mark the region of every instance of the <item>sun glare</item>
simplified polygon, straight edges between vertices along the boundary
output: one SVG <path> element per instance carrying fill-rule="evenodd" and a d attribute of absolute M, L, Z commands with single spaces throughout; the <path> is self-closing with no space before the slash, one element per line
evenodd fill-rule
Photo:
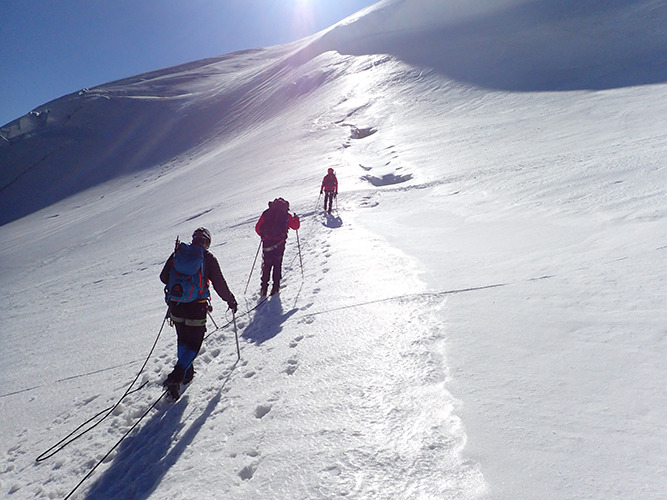
<path fill-rule="evenodd" d="M 309 32 L 313 29 L 315 22 L 313 8 L 313 0 L 294 0 L 293 30 L 301 35 L 309 34 Z"/>

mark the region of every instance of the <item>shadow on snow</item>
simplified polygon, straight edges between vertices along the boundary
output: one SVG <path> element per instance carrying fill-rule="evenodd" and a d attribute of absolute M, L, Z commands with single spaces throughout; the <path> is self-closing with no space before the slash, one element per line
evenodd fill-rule
<path fill-rule="evenodd" d="M 86 496 L 86 500 L 126 499 L 130 498 L 140 500 L 149 498 L 171 467 L 176 464 L 188 446 L 194 439 L 221 400 L 222 389 L 231 377 L 230 373 L 216 394 L 210 401 L 199 417 L 181 434 L 181 430 L 185 428 L 182 418 L 188 403 L 187 394 L 172 405 L 157 411 L 138 433 L 131 435 L 123 441 L 111 465 L 94 484 Z"/>
<path fill-rule="evenodd" d="M 333 229 L 342 227 L 343 223 L 342 219 L 338 216 L 333 216 L 330 214 L 326 214 L 325 220 L 324 220 L 322 224 L 326 227 Z"/>
<path fill-rule="evenodd" d="M 269 298 L 256 312 L 252 319 L 247 326 L 241 336 L 246 339 L 258 345 L 278 335 L 282 330 L 282 324 L 299 310 L 294 308 L 284 314 L 282 304 L 279 294 Z"/>

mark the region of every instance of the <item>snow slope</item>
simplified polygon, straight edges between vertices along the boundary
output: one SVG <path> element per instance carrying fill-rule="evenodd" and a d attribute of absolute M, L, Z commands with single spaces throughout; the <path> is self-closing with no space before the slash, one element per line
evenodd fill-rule
<path fill-rule="evenodd" d="M 0 492 L 8 498 L 61 498 L 67 496 L 161 395 L 160 385 L 175 360 L 175 334 L 168 326 L 157 338 L 165 310 L 158 274 L 178 234 L 185 240 L 201 224 L 213 233 L 212 249 L 241 305 L 237 323 L 242 358 L 238 362 L 230 312 L 214 297 L 214 326 L 196 363 L 197 378 L 174 405 L 160 401 L 75 492 L 73 498 L 540 498 L 662 498 L 667 487 L 665 374 L 667 309 L 665 289 L 667 116 L 665 50 L 666 1 L 483 1 L 470 6 L 449 0 L 383 1 L 317 35 L 286 46 L 250 50 L 138 76 L 61 98 L 1 128 L 0 271 L 2 307 Z M 257 308 L 258 267 L 244 296 L 258 243 L 253 227 L 268 199 L 286 197 L 304 225 L 287 240 L 284 290 Z M 148 385 L 128 396 L 99 426 L 46 461 L 34 459 L 90 417 L 118 401 L 139 370 L 157 337 L 156 348 L 138 382 Z M 318 187 L 328 167 L 336 169 L 341 187 L 337 212 L 325 217 L 318 204 Z"/>

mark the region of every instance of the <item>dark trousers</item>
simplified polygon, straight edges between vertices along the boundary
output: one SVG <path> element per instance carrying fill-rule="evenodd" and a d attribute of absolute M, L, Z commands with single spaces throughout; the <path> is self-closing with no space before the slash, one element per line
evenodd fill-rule
<path fill-rule="evenodd" d="M 285 242 L 274 244 L 270 242 L 265 242 L 263 252 L 262 272 L 261 281 L 261 285 L 263 289 L 267 289 L 272 274 L 273 282 L 273 289 L 277 290 L 279 288 L 282 275 L 281 266 L 282 268 L 282 261 L 285 248 Z"/>
<path fill-rule="evenodd" d="M 191 326 L 180 323 L 175 323 L 177 334 L 177 345 L 186 347 L 196 355 L 198 354 L 202 344 L 206 330 L 206 326 Z"/>
<path fill-rule="evenodd" d="M 206 330 L 205 324 L 194 326 L 186 323 L 187 320 L 193 320 L 201 323 L 205 323 L 208 311 L 206 302 L 195 302 L 178 304 L 173 302 L 170 305 L 170 315 L 175 326 L 177 334 L 178 360 L 177 364 L 184 370 L 187 369 L 199 352 L 201 348 Z"/>
<path fill-rule="evenodd" d="M 329 212 L 327 213 L 331 213 L 333 202 L 335 195 L 334 191 L 326 191 L 325 189 L 324 204 L 324 210 Z"/>

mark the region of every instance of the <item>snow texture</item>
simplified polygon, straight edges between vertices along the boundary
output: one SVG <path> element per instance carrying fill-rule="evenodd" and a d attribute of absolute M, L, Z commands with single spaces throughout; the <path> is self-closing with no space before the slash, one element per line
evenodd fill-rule
<path fill-rule="evenodd" d="M 288 45 L 249 50 L 142 75 L 64 96 L 0 128 L 0 293 L 2 328 L 0 415 L 0 495 L 7 498 L 154 499 L 464 499 L 663 498 L 667 489 L 666 421 L 667 337 L 667 174 L 667 1 L 571 0 L 502 1 L 385 0 L 316 35 Z M 185 242 L 199 225 L 213 234 L 212 249 L 240 306 L 236 324 L 217 295 L 206 340 L 195 363 L 196 377 L 175 404 L 161 399 L 161 384 L 176 360 L 174 328 L 161 326 L 166 311 L 158 275 L 178 235 Z M 253 227 L 268 201 L 280 196 L 288 200 L 303 224 L 287 241 L 282 292 L 258 306 L 259 263 L 252 267 L 259 242 Z M 113 409 L 99 425 L 46 460 L 35 459 L 92 416 Z M 319 185 L 328 168 L 335 168 L 341 189 L 332 215 L 322 213 Z M 115 407 L 157 342 L 132 391 Z M 239 336 L 241 359 L 237 360 L 235 333 Z"/>

